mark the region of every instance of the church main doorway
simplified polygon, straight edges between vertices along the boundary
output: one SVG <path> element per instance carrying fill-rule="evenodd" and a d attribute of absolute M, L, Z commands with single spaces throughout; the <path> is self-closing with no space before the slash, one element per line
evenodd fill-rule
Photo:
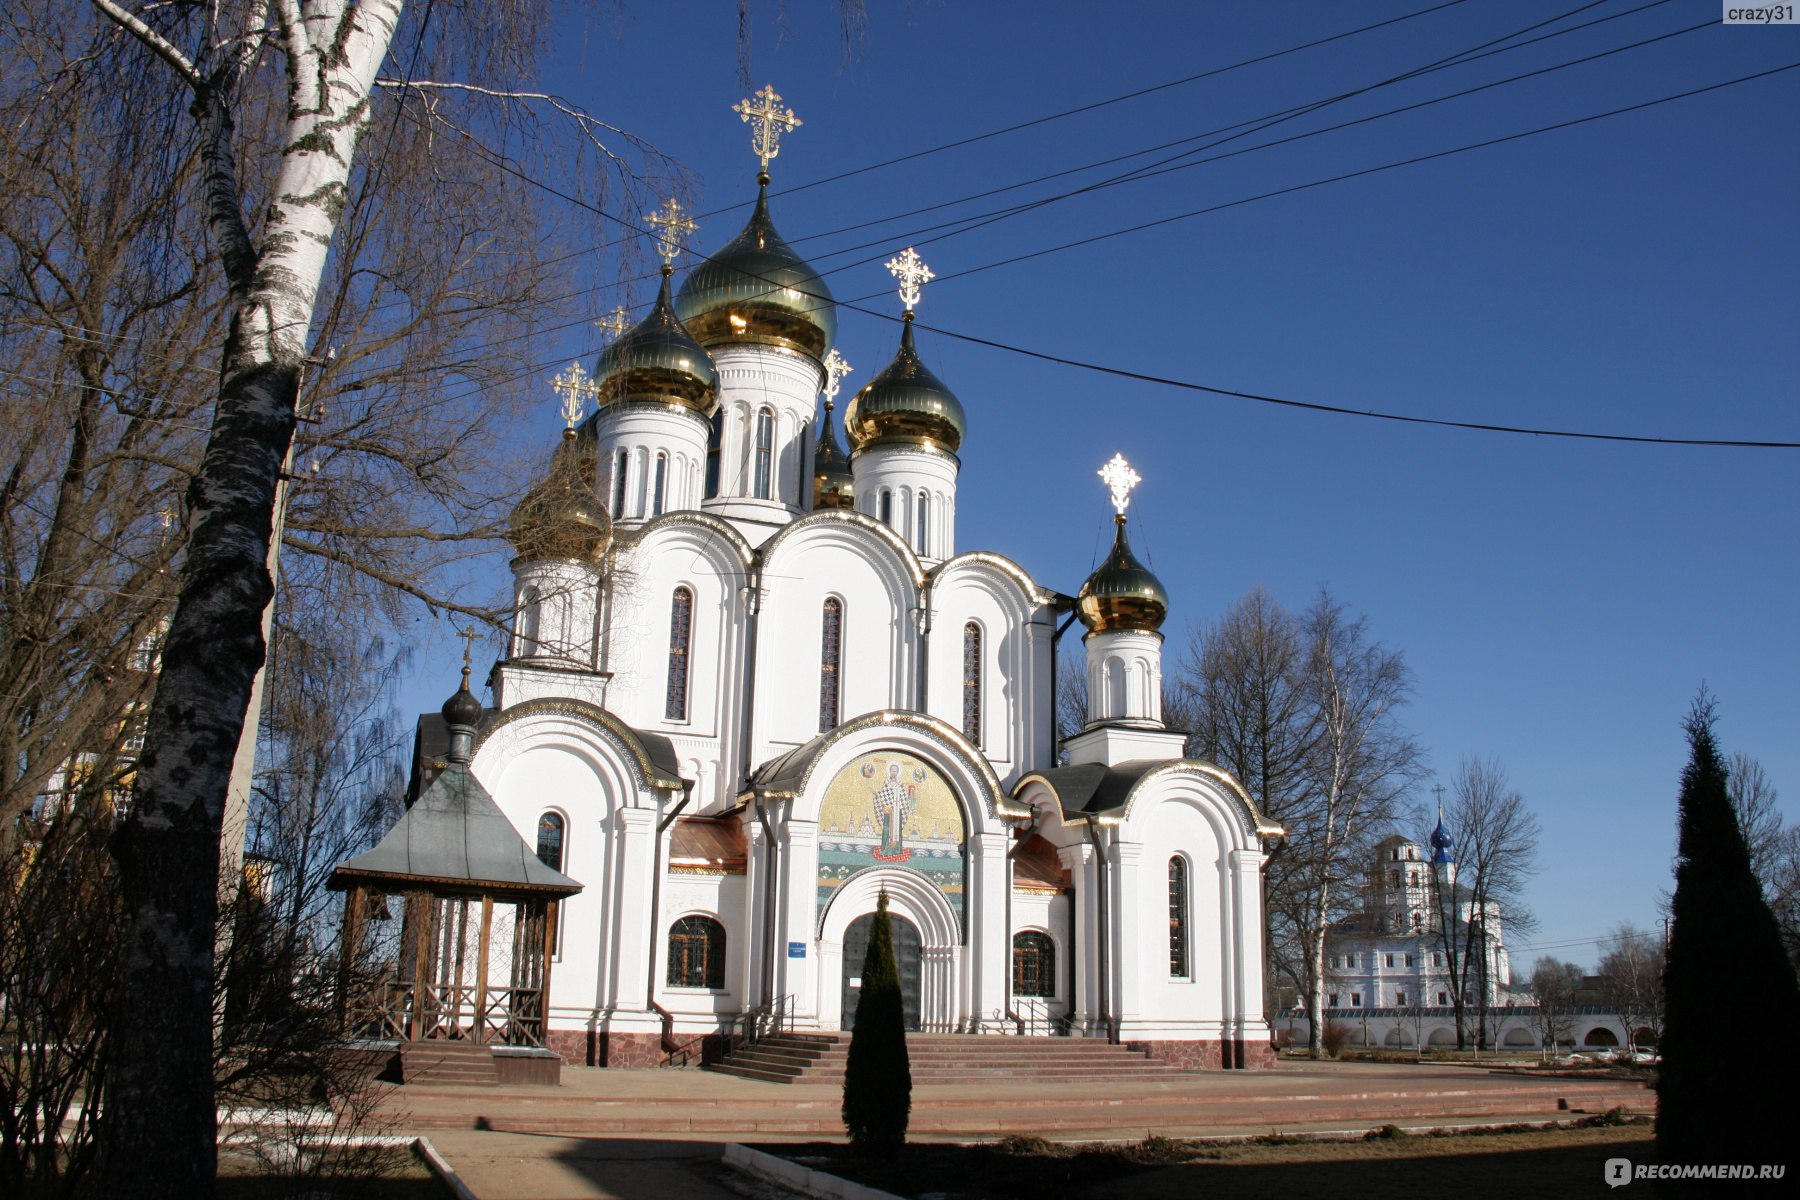
<path fill-rule="evenodd" d="M 889 912 L 901 986 L 905 1027 L 909 1031 L 921 1030 L 921 982 L 922 942 L 918 929 L 907 919 Z M 843 965 L 842 1030 L 853 1029 L 863 967 L 867 954 L 875 913 L 870 913 L 857 918 L 849 927 L 844 937 Z"/>

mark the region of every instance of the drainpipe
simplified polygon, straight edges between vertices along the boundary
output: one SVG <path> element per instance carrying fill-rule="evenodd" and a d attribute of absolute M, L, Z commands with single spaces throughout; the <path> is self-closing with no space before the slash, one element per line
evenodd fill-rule
<path fill-rule="evenodd" d="M 753 720 L 755 705 L 757 670 L 757 657 L 762 571 L 760 557 L 752 569 L 746 589 L 747 622 L 745 652 L 745 673 L 743 691 L 743 713 L 741 723 L 740 788 L 748 786 L 753 766 L 752 755 Z"/>
<path fill-rule="evenodd" d="M 1050 735 L 1048 742 L 1050 749 L 1048 766 L 1055 766 L 1059 759 L 1058 749 L 1060 740 L 1058 718 L 1059 694 L 1059 661 L 1058 646 L 1061 638 L 1076 619 L 1077 614 L 1071 611 L 1069 616 L 1053 632 L 1051 649 L 1049 721 Z"/>
<path fill-rule="evenodd" d="M 1111 976 L 1109 966 L 1107 860 L 1098 827 L 1090 815 L 1086 825 L 1087 836 L 1096 854 L 1096 913 L 1097 919 L 1096 942 L 1098 976 L 1097 1005 L 1099 1009 L 1098 1015 L 1107 1032 L 1109 1042 L 1116 1044 L 1118 1040 L 1117 1028 L 1110 1011 Z"/>
<path fill-rule="evenodd" d="M 650 927 L 653 935 L 648 939 L 647 1010 L 658 1014 L 662 1023 L 661 1044 L 664 1054 L 671 1053 L 675 1048 L 673 1041 L 673 1015 L 656 1000 L 655 966 L 658 944 L 656 931 L 660 926 L 660 888 L 662 877 L 662 843 L 664 833 L 691 801 L 692 784 L 684 781 L 681 799 L 658 824 L 652 852 L 652 894 L 650 906 Z"/>
<path fill-rule="evenodd" d="M 921 605 L 913 610 L 919 637 L 919 665 L 917 675 L 917 691 L 915 711 L 922 713 L 928 712 L 929 645 L 932 611 L 925 601 L 925 594 L 921 593 Z"/>
<path fill-rule="evenodd" d="M 773 828 L 769 818 L 766 797 L 760 791 L 754 794 L 756 812 L 764 832 L 764 876 L 767 883 L 763 919 L 763 1004 L 774 1003 L 775 921 L 776 907 L 779 897 L 779 868 L 780 858 Z"/>

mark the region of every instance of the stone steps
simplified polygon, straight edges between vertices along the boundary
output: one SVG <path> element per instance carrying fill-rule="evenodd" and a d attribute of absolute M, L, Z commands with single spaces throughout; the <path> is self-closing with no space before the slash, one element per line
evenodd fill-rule
<path fill-rule="evenodd" d="M 428 1084 L 442 1086 L 495 1087 L 499 1081 L 492 1054 L 487 1046 L 455 1041 L 402 1042 L 399 1050 L 401 1082 L 405 1084 Z"/>
<path fill-rule="evenodd" d="M 967 1082 L 977 1080 L 1031 1080 L 1085 1082 L 1124 1082 L 1181 1074 L 1178 1068 L 1151 1059 L 1143 1053 L 1094 1039 L 913 1035 L 906 1038 L 910 1068 L 914 1084 Z M 848 1056 L 849 1034 L 786 1034 L 765 1039 L 709 1069 L 725 1074 L 771 1082 L 818 1083 L 842 1080 Z"/>

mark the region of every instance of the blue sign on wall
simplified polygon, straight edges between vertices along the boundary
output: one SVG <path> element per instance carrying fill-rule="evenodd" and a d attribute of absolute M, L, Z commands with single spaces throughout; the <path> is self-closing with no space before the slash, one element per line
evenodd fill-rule
<path fill-rule="evenodd" d="M 802 959 L 806 957 L 806 942 L 790 942 L 788 945 L 788 957 L 794 959 Z"/>

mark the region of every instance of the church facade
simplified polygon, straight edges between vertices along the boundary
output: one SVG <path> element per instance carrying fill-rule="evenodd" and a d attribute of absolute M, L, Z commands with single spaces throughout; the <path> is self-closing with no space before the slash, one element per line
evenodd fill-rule
<path fill-rule="evenodd" d="M 843 362 L 827 285 L 777 234 L 767 200 L 767 167 L 783 117 L 767 88 L 745 112 L 758 133 L 762 191 L 744 231 L 675 284 L 672 264 L 684 224 L 672 207 L 663 215 L 664 283 L 651 313 L 608 346 L 593 372 L 562 377 L 569 426 L 545 479 L 519 504 L 511 528 L 517 619 L 474 737 L 468 767 L 539 858 L 583 887 L 556 905 L 545 1043 L 575 1064 L 652 1066 L 752 1009 L 779 1010 L 790 1029 L 850 1028 L 871 913 L 888 896 L 911 1027 L 942 1032 L 1106 1036 L 1190 1066 L 1262 1066 L 1271 1053 L 1264 1001 L 1262 863 L 1281 835 L 1225 770 L 1182 756 L 1183 737 L 1160 719 L 1163 587 L 1130 551 L 1125 513 L 1134 476 L 1119 458 L 1104 472 L 1118 511 L 1112 555 L 1073 596 L 1042 584 L 1004 555 L 957 544 L 958 447 L 982 422 L 922 361 L 911 319 L 927 270 L 910 251 L 894 260 L 906 314 L 894 359 L 846 403 L 840 448 L 835 403 Z M 1085 729 L 1059 741 L 1054 715 L 1058 639 L 1078 620 L 1085 638 L 1088 706 Z M 444 727 L 422 720 L 416 778 L 432 774 Z"/>

